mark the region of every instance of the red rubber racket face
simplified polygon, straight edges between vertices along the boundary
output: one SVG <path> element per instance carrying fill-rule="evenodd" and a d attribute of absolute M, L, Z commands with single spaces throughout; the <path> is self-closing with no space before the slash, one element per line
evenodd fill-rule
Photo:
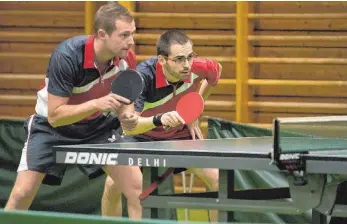
<path fill-rule="evenodd" d="M 183 96 L 179 101 L 176 106 L 176 110 L 179 115 L 183 118 L 187 125 L 199 118 L 204 109 L 204 101 L 200 94 L 195 92 L 191 92 Z"/>

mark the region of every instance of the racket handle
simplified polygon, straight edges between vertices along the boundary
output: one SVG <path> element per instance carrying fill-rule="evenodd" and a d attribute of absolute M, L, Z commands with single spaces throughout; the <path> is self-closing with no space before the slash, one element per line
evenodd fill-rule
<path fill-rule="evenodd" d="M 163 128 L 166 132 L 167 131 L 172 127 L 168 126 L 163 126 Z"/>
<path fill-rule="evenodd" d="M 142 201 L 146 199 L 159 185 L 160 184 L 167 179 L 167 177 L 176 169 L 174 168 L 168 168 L 162 175 L 158 177 L 156 181 L 155 181 L 146 189 L 141 193 L 139 197 L 140 201 Z"/>

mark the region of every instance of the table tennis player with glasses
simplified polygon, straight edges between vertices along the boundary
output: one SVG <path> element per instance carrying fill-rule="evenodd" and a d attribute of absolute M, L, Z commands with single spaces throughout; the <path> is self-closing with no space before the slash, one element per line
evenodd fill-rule
<path fill-rule="evenodd" d="M 230 139 L 216 139 L 158 142 L 132 143 L 62 146 L 54 147 L 57 163 L 82 164 L 96 164 L 100 162 L 124 165 L 139 165 L 143 166 L 144 182 L 144 188 L 148 187 L 158 176 L 157 170 L 158 166 L 172 168 L 186 167 L 219 168 L 220 182 L 219 192 L 195 193 L 168 195 L 158 195 L 157 189 L 153 191 L 151 195 L 142 201 L 144 209 L 144 218 L 157 218 L 158 208 L 186 208 L 219 209 L 219 221 L 233 221 L 233 211 L 252 212 L 268 212 L 297 215 L 312 210 L 312 223 L 327 223 L 327 216 L 347 217 L 347 206 L 335 204 L 338 183 L 347 180 L 347 116 L 328 116 L 326 117 L 284 118 L 273 119 L 273 137 L 254 137 Z M 265 189 L 235 190 L 233 170 L 260 170 L 281 172 L 287 177 L 288 187 Z M 100 158 L 106 158 L 102 162 Z"/>

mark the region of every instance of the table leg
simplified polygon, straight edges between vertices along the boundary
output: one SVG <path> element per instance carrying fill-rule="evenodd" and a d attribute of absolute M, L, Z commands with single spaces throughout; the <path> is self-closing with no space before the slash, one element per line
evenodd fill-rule
<path fill-rule="evenodd" d="M 219 190 L 217 202 L 221 199 L 226 199 L 231 198 L 231 196 L 234 191 L 234 171 L 232 170 L 219 170 Z M 219 211 L 219 222 L 229 222 L 233 221 L 234 217 L 234 213 L 231 211 Z"/>
<path fill-rule="evenodd" d="M 314 209 L 312 211 L 312 223 L 315 224 L 327 224 L 327 217 L 323 214 L 319 212 Z"/>
<path fill-rule="evenodd" d="M 143 189 L 145 189 L 150 186 L 153 181 L 158 177 L 158 168 L 148 167 L 144 167 L 142 168 L 143 172 Z M 143 218 L 152 219 L 157 219 L 159 214 L 158 213 L 158 208 L 143 207 Z M 157 189 L 153 191 L 152 195 L 158 195 L 158 189 Z"/>

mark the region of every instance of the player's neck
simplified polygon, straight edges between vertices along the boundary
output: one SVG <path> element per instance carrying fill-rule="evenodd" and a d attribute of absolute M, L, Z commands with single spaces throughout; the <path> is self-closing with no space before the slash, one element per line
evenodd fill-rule
<path fill-rule="evenodd" d="M 181 80 L 172 75 L 166 68 L 163 68 L 163 72 L 164 76 L 169 83 L 176 83 L 180 81 L 181 81 Z"/>
<path fill-rule="evenodd" d="M 108 53 L 108 52 L 104 50 L 102 42 L 97 38 L 95 38 L 94 41 L 94 60 L 97 64 L 104 65 L 109 64 L 109 61 L 114 57 Z"/>

